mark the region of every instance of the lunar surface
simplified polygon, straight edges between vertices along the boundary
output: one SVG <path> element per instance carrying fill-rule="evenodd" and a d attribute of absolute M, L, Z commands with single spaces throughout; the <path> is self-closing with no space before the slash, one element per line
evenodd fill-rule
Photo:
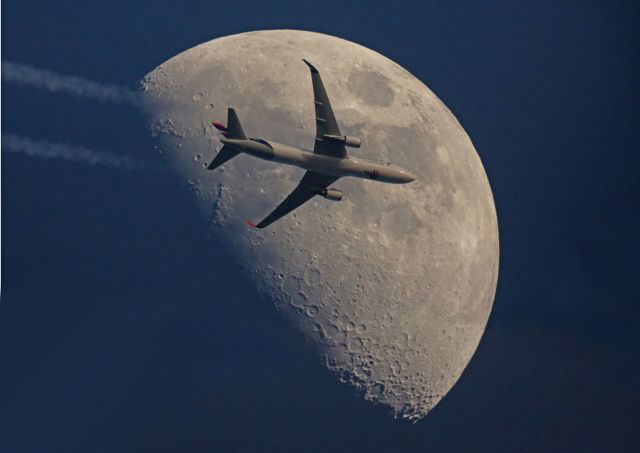
<path fill-rule="evenodd" d="M 467 134 L 444 104 L 421 82 L 397 64 L 374 51 L 345 40 L 311 32 L 282 30 L 245 33 L 212 40 L 175 56 L 148 74 L 142 85 L 152 133 L 159 139 L 159 147 L 195 195 L 211 224 L 214 240 L 232 249 L 247 270 L 246 280 L 268 296 L 315 344 L 324 363 L 342 381 L 355 387 L 365 399 L 388 406 L 396 417 L 417 420 L 429 412 L 455 384 L 474 353 L 486 325 L 495 294 L 499 257 L 497 219 L 491 190 L 481 162 Z M 347 151 L 354 155 L 399 164 L 417 175 L 417 181 L 403 186 L 352 178 L 339 179 L 333 186 L 345 192 L 341 203 L 317 197 L 264 231 L 247 228 L 243 219 L 261 220 L 291 192 L 305 172 L 298 168 L 279 165 L 241 154 L 214 172 L 204 169 L 219 149 L 221 136 L 210 123 L 214 120 L 226 123 L 227 106 L 235 107 L 247 135 L 312 149 L 315 135 L 313 95 L 309 71 L 302 58 L 308 59 L 320 71 L 342 133 L 362 138 L 362 148 Z"/>

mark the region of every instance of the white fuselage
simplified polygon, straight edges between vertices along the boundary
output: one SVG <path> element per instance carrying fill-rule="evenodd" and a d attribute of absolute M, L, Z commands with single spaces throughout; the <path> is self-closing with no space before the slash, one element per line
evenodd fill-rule
<path fill-rule="evenodd" d="M 274 142 L 254 139 L 245 140 L 223 139 L 223 142 L 251 155 L 262 159 L 299 167 L 307 170 L 339 177 L 349 176 L 367 179 L 371 179 L 383 182 L 399 184 L 408 183 L 415 180 L 415 176 L 405 169 L 395 164 L 373 161 L 353 156 L 340 158 L 319 154 L 300 148 Z"/>

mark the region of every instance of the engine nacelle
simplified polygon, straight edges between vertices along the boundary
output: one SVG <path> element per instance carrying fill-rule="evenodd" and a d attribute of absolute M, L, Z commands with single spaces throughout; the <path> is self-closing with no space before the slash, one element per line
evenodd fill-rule
<path fill-rule="evenodd" d="M 319 194 L 325 198 L 334 201 L 339 201 L 341 200 L 343 196 L 343 192 L 339 190 L 331 188 L 326 188 L 328 189 L 324 189 L 320 190 Z"/>
<path fill-rule="evenodd" d="M 330 140 L 340 142 L 344 144 L 345 146 L 355 148 L 359 148 L 361 144 L 361 139 L 357 137 L 349 136 L 344 136 L 330 135 L 326 134 L 322 136 Z"/>

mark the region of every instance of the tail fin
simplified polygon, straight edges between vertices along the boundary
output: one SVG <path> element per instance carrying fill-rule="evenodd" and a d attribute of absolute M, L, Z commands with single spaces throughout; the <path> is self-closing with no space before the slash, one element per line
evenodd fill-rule
<path fill-rule="evenodd" d="M 228 133 L 227 137 L 231 139 L 241 139 L 246 140 L 247 138 L 242 128 L 241 124 L 235 111 L 233 108 L 228 108 L 228 116 L 227 125 Z"/>
<path fill-rule="evenodd" d="M 229 139 L 237 139 L 246 140 L 247 138 L 242 128 L 241 124 L 235 111 L 233 108 L 228 108 L 228 113 L 227 126 L 226 128 L 219 123 L 215 122 L 212 124 L 219 130 Z M 235 148 L 225 144 L 207 168 L 209 170 L 213 170 L 220 166 L 237 155 L 240 151 Z"/>

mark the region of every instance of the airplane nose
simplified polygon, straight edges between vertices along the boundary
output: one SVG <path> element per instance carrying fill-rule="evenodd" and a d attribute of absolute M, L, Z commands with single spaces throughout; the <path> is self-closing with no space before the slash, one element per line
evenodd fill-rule
<path fill-rule="evenodd" d="M 392 182 L 399 184 L 404 184 L 409 183 L 415 180 L 416 176 L 404 168 L 396 165 L 392 166 Z"/>
<path fill-rule="evenodd" d="M 406 170 L 403 170 L 399 173 L 401 173 L 401 179 L 402 183 L 409 183 L 415 180 L 416 178 L 416 176 L 410 172 Z"/>

